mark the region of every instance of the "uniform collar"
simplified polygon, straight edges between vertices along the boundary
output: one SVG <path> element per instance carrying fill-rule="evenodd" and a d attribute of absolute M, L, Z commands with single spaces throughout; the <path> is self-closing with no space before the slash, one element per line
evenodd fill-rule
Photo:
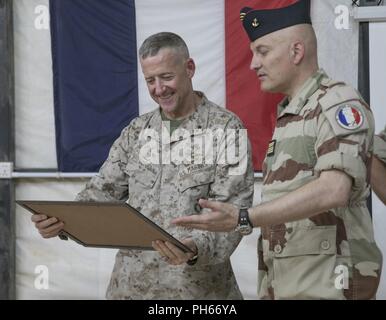
<path fill-rule="evenodd" d="M 178 129 L 183 129 L 189 131 L 191 136 L 195 135 L 195 130 L 205 130 L 208 125 L 209 109 L 210 105 L 209 101 L 205 95 L 205 94 L 199 91 L 194 91 L 198 96 L 202 98 L 200 103 L 197 108 L 195 112 L 182 122 Z M 153 116 L 148 123 L 147 128 L 152 128 L 161 132 L 162 128 L 162 123 L 161 108 L 155 111 Z M 170 142 L 174 142 L 184 140 L 180 137 L 176 137 L 174 134 Z"/>
<path fill-rule="evenodd" d="M 189 131 L 193 133 L 195 129 L 196 130 L 205 129 L 207 128 L 208 120 L 208 112 L 209 114 L 208 102 L 209 102 L 204 93 L 197 91 L 194 92 L 201 98 L 201 101 L 197 108 L 195 112 L 191 115 L 178 127 Z"/>
<path fill-rule="evenodd" d="M 289 101 L 287 96 L 282 102 L 279 103 L 278 108 L 278 119 L 286 114 L 293 114 L 298 115 L 304 106 L 308 101 L 309 98 L 318 90 L 323 79 L 328 78 L 326 74 L 323 69 L 319 69 L 316 73 L 309 78 L 295 96 Z"/>

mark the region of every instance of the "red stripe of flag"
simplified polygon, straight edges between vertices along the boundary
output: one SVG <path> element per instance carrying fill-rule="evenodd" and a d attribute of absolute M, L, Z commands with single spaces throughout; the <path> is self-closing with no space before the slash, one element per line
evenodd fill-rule
<path fill-rule="evenodd" d="M 356 124 L 359 124 L 361 121 L 361 116 L 358 110 L 352 107 L 352 109 L 351 107 L 355 120 Z"/>
<path fill-rule="evenodd" d="M 246 6 L 256 9 L 262 9 L 284 7 L 295 2 L 293 0 L 280 0 L 274 1 L 252 0 L 247 1 L 243 0 L 225 0 L 225 33 L 226 53 L 225 57 L 226 61 L 226 102 L 227 108 L 238 115 L 248 130 L 248 135 L 252 144 L 254 169 L 257 171 L 261 171 L 268 144 L 271 139 L 276 119 L 276 106 L 283 97 L 282 95 L 265 93 L 260 90 L 260 85 L 255 72 L 250 70 L 249 68 L 252 55 L 249 48 L 250 42 L 242 26 L 240 19 L 240 9 Z"/>

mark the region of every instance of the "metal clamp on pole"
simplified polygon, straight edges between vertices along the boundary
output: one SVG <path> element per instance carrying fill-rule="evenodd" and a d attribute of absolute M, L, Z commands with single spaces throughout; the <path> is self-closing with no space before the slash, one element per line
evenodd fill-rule
<path fill-rule="evenodd" d="M 10 179 L 12 178 L 13 168 L 13 163 L 11 162 L 0 162 L 0 179 Z"/>

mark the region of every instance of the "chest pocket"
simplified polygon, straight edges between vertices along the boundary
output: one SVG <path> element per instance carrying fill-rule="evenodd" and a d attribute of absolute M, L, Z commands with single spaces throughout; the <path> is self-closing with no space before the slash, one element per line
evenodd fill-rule
<path fill-rule="evenodd" d="M 200 198 L 206 198 L 210 197 L 210 187 L 214 180 L 215 174 L 215 170 L 213 166 L 209 166 L 195 170 L 186 169 L 179 173 L 179 209 L 183 211 L 186 214 L 191 214 L 195 211 L 195 206 L 197 202 Z"/>
<path fill-rule="evenodd" d="M 129 161 L 125 168 L 125 173 L 127 174 L 129 182 L 129 192 L 134 192 L 138 189 L 151 189 L 156 182 L 159 176 L 160 171 L 158 166 L 154 165 L 145 165 L 140 163 L 136 161 Z"/>
<path fill-rule="evenodd" d="M 159 179 L 160 171 L 158 166 L 150 165 L 144 165 L 135 161 L 129 161 L 125 168 L 125 172 L 128 177 L 129 192 L 128 197 L 128 202 L 129 204 L 143 213 L 147 212 L 146 208 L 149 208 L 149 204 L 154 202 L 149 199 L 153 199 L 156 194 L 154 191 L 154 187 L 158 179 Z"/>

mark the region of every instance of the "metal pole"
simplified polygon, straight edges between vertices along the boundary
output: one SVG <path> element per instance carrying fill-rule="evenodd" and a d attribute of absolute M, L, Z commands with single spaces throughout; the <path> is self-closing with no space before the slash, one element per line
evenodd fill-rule
<path fill-rule="evenodd" d="M 370 95 L 370 73 L 369 54 L 370 56 L 369 47 L 369 22 L 359 22 L 359 56 L 358 63 L 359 61 L 358 70 L 358 89 L 365 101 L 371 106 Z M 370 196 L 367 200 L 367 205 L 371 215 L 372 213 L 372 196 L 370 192 Z M 362 5 L 366 5 L 366 1 L 362 1 Z"/>
<path fill-rule="evenodd" d="M 0 0 L 0 162 L 14 162 L 14 97 L 13 36 L 12 0 Z M 11 179 L 1 179 L 0 182 L 0 299 L 15 299 L 15 221 L 14 198 L 14 186 Z"/>
<path fill-rule="evenodd" d="M 72 173 L 50 172 L 13 172 L 12 174 L 12 178 L 15 179 L 30 179 L 28 178 L 35 179 L 64 179 L 83 178 L 90 178 L 97 174 L 95 173 Z"/>
<path fill-rule="evenodd" d="M 61 179 L 86 178 L 92 178 L 97 173 L 72 173 L 50 172 L 12 172 L 11 174 L 11 178 L 14 179 Z M 255 179 L 262 179 L 262 173 L 255 173 L 254 175 Z"/>

